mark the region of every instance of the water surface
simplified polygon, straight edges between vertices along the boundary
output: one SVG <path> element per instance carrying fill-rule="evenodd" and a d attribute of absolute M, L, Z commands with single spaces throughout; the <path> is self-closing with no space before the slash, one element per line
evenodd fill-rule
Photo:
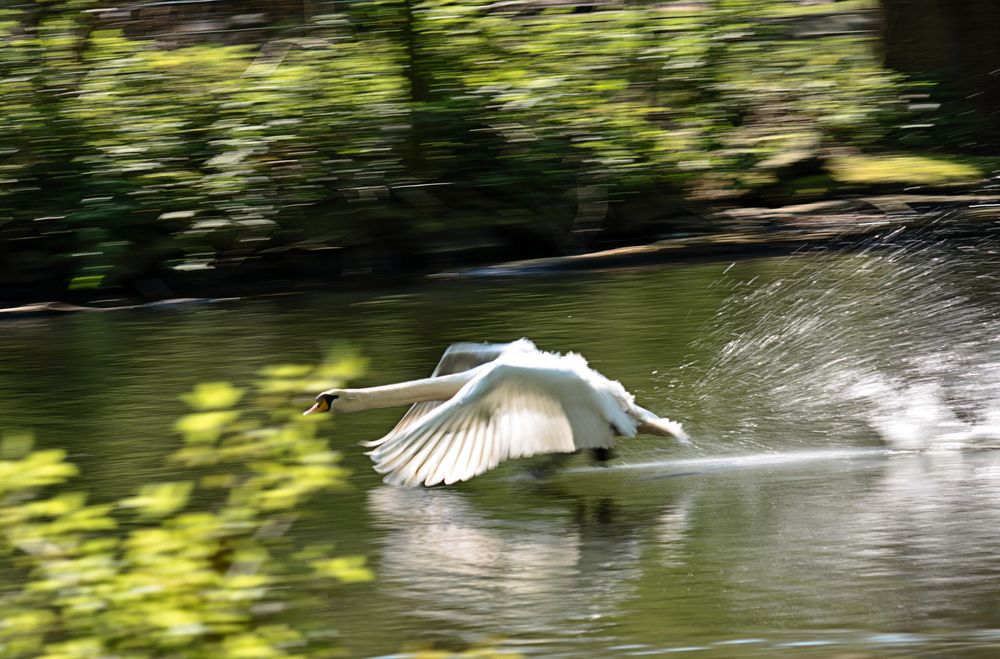
<path fill-rule="evenodd" d="M 352 490 L 316 501 L 299 532 L 309 539 L 331 539 L 341 551 L 367 553 L 379 576 L 375 582 L 334 588 L 315 607 L 350 656 L 404 656 L 421 648 L 462 649 L 482 644 L 533 657 L 695 656 L 700 657 L 994 657 L 1000 654 L 1000 455 L 1000 331 L 997 257 L 991 242 L 962 243 L 889 237 L 877 250 L 670 266 L 629 271 L 422 283 L 404 290 L 339 292 L 176 308 L 15 320 L 0 327 L 0 415 L 4 427 L 32 430 L 42 445 L 65 447 L 84 472 L 79 484 L 108 499 L 127 495 L 143 481 L 179 477 L 162 459 L 179 444 L 170 427 L 184 408 L 177 395 L 203 380 L 246 382 L 269 363 L 316 362 L 330 345 L 346 340 L 371 359 L 362 385 L 426 376 L 450 341 L 531 338 L 543 349 L 580 351 L 599 371 L 624 383 L 645 407 L 683 421 L 696 442 L 690 449 L 657 437 L 624 442 L 609 467 L 594 467 L 581 455 L 553 478 L 538 480 L 516 462 L 457 487 L 411 490 L 382 486 L 355 442 L 380 436 L 400 414 L 386 409 L 337 419 L 323 431 L 353 469 Z"/>

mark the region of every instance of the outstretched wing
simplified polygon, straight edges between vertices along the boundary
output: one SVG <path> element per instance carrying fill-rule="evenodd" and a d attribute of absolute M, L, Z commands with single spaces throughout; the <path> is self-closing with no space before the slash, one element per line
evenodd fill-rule
<path fill-rule="evenodd" d="M 611 425 L 596 402 L 589 384 L 570 370 L 542 369 L 507 364 L 501 362 L 470 381 L 453 397 L 403 429 L 372 443 L 375 447 L 370 453 L 376 471 L 385 475 L 384 482 L 409 486 L 447 484 L 466 480 L 495 467 L 503 460 L 545 453 L 567 453 L 583 446 L 609 446 L 614 441 Z"/>
<path fill-rule="evenodd" d="M 510 343 L 484 343 L 463 342 L 453 344 L 446 349 L 431 376 L 440 376 L 463 372 L 495 360 L 505 350 L 514 344 Z M 393 429 L 388 433 L 387 437 L 402 431 L 440 405 L 442 401 L 429 401 L 414 404 L 404 415 Z M 533 348 L 533 344 L 523 339 L 521 341 Z"/>

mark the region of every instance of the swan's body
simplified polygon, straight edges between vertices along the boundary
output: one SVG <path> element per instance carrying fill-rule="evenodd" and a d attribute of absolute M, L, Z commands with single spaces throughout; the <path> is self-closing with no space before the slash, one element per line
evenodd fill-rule
<path fill-rule="evenodd" d="M 413 404 L 394 429 L 380 439 L 366 443 L 376 471 L 385 475 L 384 482 L 409 486 L 447 484 L 466 480 L 495 467 L 503 460 L 547 453 L 569 453 L 582 449 L 603 449 L 612 446 L 616 435 L 632 437 L 639 433 L 671 436 L 686 444 L 687 438 L 680 424 L 660 417 L 635 404 L 633 396 L 618 383 L 589 368 L 585 359 L 574 353 L 563 355 L 538 350 L 531 341 L 523 339 L 507 344 L 458 343 L 448 347 L 430 378 L 364 389 L 332 389 L 319 395 L 316 403 L 306 414 L 330 410 L 345 412 Z"/>

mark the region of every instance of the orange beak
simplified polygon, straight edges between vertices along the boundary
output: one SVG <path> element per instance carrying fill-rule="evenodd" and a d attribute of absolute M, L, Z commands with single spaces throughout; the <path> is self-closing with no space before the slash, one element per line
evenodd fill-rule
<path fill-rule="evenodd" d="M 327 412 L 331 409 L 329 405 L 325 399 L 320 399 L 315 402 L 310 408 L 303 412 L 303 415 L 306 416 L 319 413 Z"/>

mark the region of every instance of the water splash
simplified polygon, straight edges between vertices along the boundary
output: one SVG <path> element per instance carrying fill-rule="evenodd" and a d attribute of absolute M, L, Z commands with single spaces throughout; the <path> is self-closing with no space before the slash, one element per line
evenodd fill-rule
<path fill-rule="evenodd" d="M 1000 438 L 1000 319 L 996 311 L 997 240 L 990 238 L 968 243 L 949 233 L 950 223 L 944 220 L 920 230 L 896 229 L 859 249 L 804 254 L 788 257 L 776 271 L 754 272 L 754 262 L 731 266 L 719 284 L 731 289 L 703 340 L 713 345 L 716 358 L 706 366 L 697 383 L 701 405 L 709 418 L 712 409 L 734 410 L 706 432 L 744 450 L 775 449 L 799 446 L 833 446 L 880 440 L 897 449 L 959 448 Z"/>

